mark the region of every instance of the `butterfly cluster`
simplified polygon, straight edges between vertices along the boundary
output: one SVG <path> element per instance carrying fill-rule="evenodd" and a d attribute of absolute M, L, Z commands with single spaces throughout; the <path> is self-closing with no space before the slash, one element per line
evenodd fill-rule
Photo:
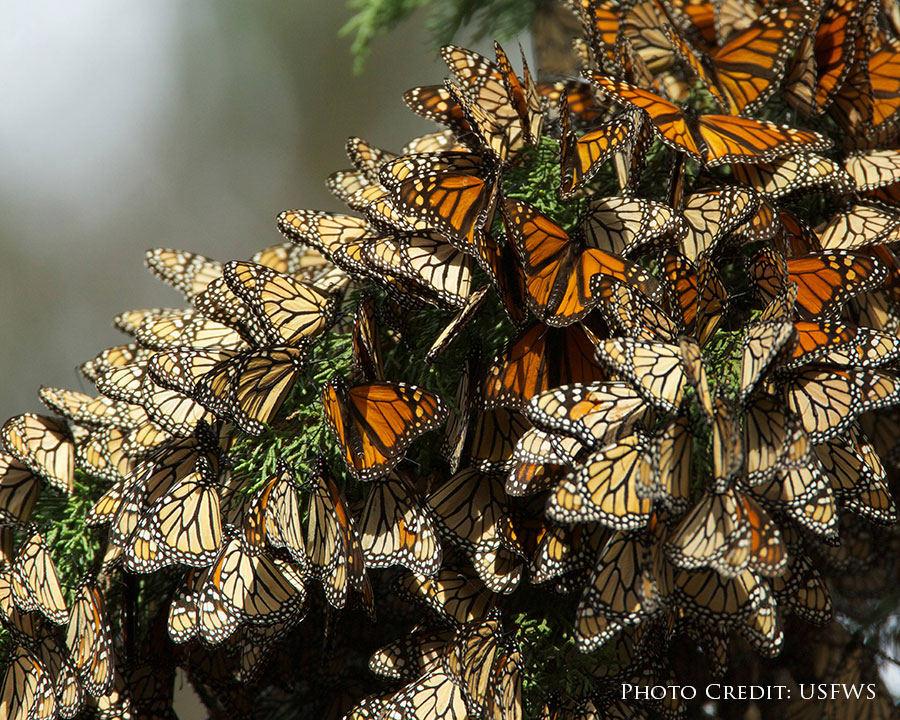
<path fill-rule="evenodd" d="M 189 308 L 132 309 L 114 320 L 129 339 L 79 366 L 94 392 L 42 387 L 39 395 L 53 415 L 22 413 L 0 428 L 0 615 L 9 657 L 0 693 L 0 715 L 13 718 L 171 717 L 175 670 L 181 667 L 213 716 L 255 717 L 267 703 L 297 706 L 309 715 L 375 720 L 684 717 L 700 710 L 677 698 L 622 699 L 621 685 L 679 685 L 711 678 L 873 684 L 879 691 L 866 716 L 887 719 L 894 709 L 876 674 L 872 645 L 834 620 L 835 609 L 863 626 L 898 576 L 897 488 L 900 331 L 900 137 L 900 16 L 877 1 L 577 0 L 570 7 L 585 32 L 575 43 L 581 77 L 537 82 L 522 57 L 520 74 L 499 44 L 493 58 L 453 45 L 441 49 L 449 77 L 403 95 L 412 111 L 444 126 L 392 153 L 353 137 L 346 147 L 352 165 L 326 181 L 352 213 L 287 210 L 276 221 L 285 240 L 241 261 L 220 262 L 189 251 L 158 248 L 145 256 L 149 270 L 182 294 Z M 89 551 L 61 556 L 59 500 L 93 534 Z M 755 712 L 856 717 L 823 699 Z"/>

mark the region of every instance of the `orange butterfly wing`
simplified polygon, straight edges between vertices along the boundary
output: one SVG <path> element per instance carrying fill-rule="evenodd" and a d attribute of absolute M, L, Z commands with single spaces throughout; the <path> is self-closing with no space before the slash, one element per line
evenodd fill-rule
<path fill-rule="evenodd" d="M 702 152 L 691 133 L 686 116 L 677 106 L 655 94 L 621 81 L 613 80 L 597 73 L 591 73 L 590 80 L 619 103 L 638 107 L 646 112 L 663 141 L 674 150 L 687 153 L 695 160 L 702 161 Z"/>

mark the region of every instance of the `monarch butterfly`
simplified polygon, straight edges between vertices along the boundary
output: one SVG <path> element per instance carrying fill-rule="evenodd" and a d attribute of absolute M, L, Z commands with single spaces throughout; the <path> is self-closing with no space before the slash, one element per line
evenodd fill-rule
<path fill-rule="evenodd" d="M 785 102 L 804 116 L 808 117 L 816 114 L 817 110 L 815 97 L 816 93 L 817 69 L 814 49 L 815 41 L 815 33 L 811 32 L 802 38 L 792 60 L 788 63 L 784 76 L 781 95 Z M 815 17 L 813 23 L 819 20 Z"/>
<path fill-rule="evenodd" d="M 443 124 L 451 130 L 455 137 L 470 143 L 474 138 L 472 129 L 457 99 L 442 85 L 430 85 L 412 88 L 403 94 L 403 100 L 411 110 L 422 117 Z M 418 151 L 415 149 L 408 149 L 404 155 Z"/>
<path fill-rule="evenodd" d="M 392 469 L 400 460 L 411 442 L 420 435 L 440 426 L 446 419 L 446 408 L 438 396 L 425 389 L 401 383 L 373 382 L 348 388 L 340 377 L 334 376 L 324 389 L 322 399 L 326 419 L 341 448 L 346 465 L 358 479 L 366 481 L 380 477 Z"/>
<path fill-rule="evenodd" d="M 375 301 L 373 296 L 366 294 L 360 298 L 357 304 L 352 334 L 354 364 L 362 373 L 367 380 L 383 380 L 383 366 L 380 334 L 377 326 Z"/>
<path fill-rule="evenodd" d="M 681 350 L 685 373 L 685 377 L 696 393 L 696 398 L 704 418 L 708 425 L 713 425 L 715 413 L 713 406 L 713 398 L 709 388 L 707 366 L 700 348 L 696 341 L 683 335 L 679 340 L 679 346 Z"/>
<path fill-rule="evenodd" d="M 320 460 L 314 470 L 309 505 L 306 539 L 310 563 L 316 575 L 322 582 L 327 601 L 333 607 L 340 609 L 345 606 L 350 585 L 362 594 L 366 609 L 371 618 L 374 614 L 374 609 L 371 586 L 367 575 L 364 556 L 356 526 L 343 495 L 334 482 L 324 463 Z"/>
<path fill-rule="evenodd" d="M 785 567 L 788 556 L 776 524 L 752 497 L 732 488 L 720 494 L 708 493 L 678 525 L 666 543 L 666 554 L 675 565 L 687 569 L 710 567 L 725 577 L 733 577 L 748 569 L 757 574 L 770 577 L 779 575 Z"/>
<path fill-rule="evenodd" d="M 63 624 L 69 619 L 69 612 L 62 591 L 58 574 L 46 542 L 39 531 L 34 530 L 20 548 L 12 564 L 12 582 L 13 598 L 16 605 L 22 612 L 39 612 L 56 624 Z"/>
<path fill-rule="evenodd" d="M 708 55 L 697 52 L 679 34 L 664 25 L 663 30 L 676 52 L 710 92 L 720 107 L 733 115 L 755 113 L 778 88 L 788 61 L 804 36 L 810 30 L 813 11 L 801 2 L 790 5 L 775 8 L 768 13 L 757 18 Z"/>
<path fill-rule="evenodd" d="M 10 654 L 0 694 L 0 710 L 6 718 L 32 718 L 43 720 L 56 717 L 57 705 L 53 682 L 48 671 L 36 656 L 22 645 L 17 645 Z"/>
<path fill-rule="evenodd" d="M 378 710 L 368 717 L 395 717 L 404 720 L 426 720 L 430 718 L 441 718 L 447 720 L 463 720 L 468 716 L 461 689 L 453 677 L 440 667 L 431 671 L 406 686 L 384 701 L 377 703 Z"/>
<path fill-rule="evenodd" d="M 670 597 L 689 613 L 714 622 L 727 622 L 745 618 L 759 607 L 768 591 L 762 580 L 750 570 L 746 570 L 732 578 L 724 578 L 718 572 L 709 569 L 693 570 L 678 570 L 674 575 Z"/>
<path fill-rule="evenodd" d="M 505 486 L 506 493 L 511 496 L 520 496 L 538 493 L 554 486 L 567 472 L 569 466 L 582 447 L 578 442 L 570 439 L 552 435 L 536 428 L 531 428 L 519 438 L 513 451 L 513 462 Z"/>
<path fill-rule="evenodd" d="M 683 327 L 693 335 L 701 346 L 705 345 L 722 322 L 729 307 L 729 294 L 721 280 L 712 262 L 707 255 L 701 255 L 699 264 L 696 266 L 680 253 L 669 251 L 661 258 L 664 277 L 670 299 L 670 305 L 679 313 Z"/>
<path fill-rule="evenodd" d="M 576 137 L 569 129 L 569 111 L 567 97 L 563 93 L 560 104 L 561 131 L 560 154 L 561 175 L 560 184 L 560 191 L 563 197 L 568 197 L 590 180 L 615 153 L 632 144 L 643 120 L 634 112 L 625 112 L 593 129 L 580 137 Z"/>
<path fill-rule="evenodd" d="M 785 410 L 784 405 L 775 396 L 757 395 L 744 410 L 743 437 L 745 464 L 745 482 L 752 486 L 767 482 L 773 478 L 776 472 L 795 470 L 805 464 L 811 447 L 808 435 L 803 429 L 801 420 L 794 414 Z"/>
<path fill-rule="evenodd" d="M 435 295 L 439 304 L 455 308 L 463 307 L 473 291 L 472 262 L 470 256 L 462 253 L 436 233 L 407 234 L 396 234 L 371 240 L 365 247 L 364 255 L 373 266 L 406 279 L 422 287 L 424 296 Z"/>
<path fill-rule="evenodd" d="M 479 155 L 465 152 L 447 152 L 430 155 L 402 156 L 382 167 L 380 171 L 381 182 L 400 211 L 418 219 L 445 236 L 465 252 L 473 245 L 476 232 L 489 225 L 494 209 L 498 187 L 496 174 Z"/>
<path fill-rule="evenodd" d="M 861 436 L 854 425 L 847 433 L 843 438 L 834 439 L 815 447 L 816 454 L 831 482 L 833 491 L 844 506 L 873 522 L 884 524 L 891 524 L 896 521 L 897 510 L 885 483 L 885 471 L 871 444 Z"/>
<path fill-rule="evenodd" d="M 452 131 L 448 130 L 441 130 L 417 137 L 405 144 L 401 149 L 400 154 L 405 155 L 420 153 L 429 153 L 438 152 L 446 150 L 457 150 L 464 149 L 464 146 L 458 144 Z"/>
<path fill-rule="evenodd" d="M 290 275 L 311 282 L 321 274 L 327 275 L 330 270 L 326 258 L 316 251 L 309 248 L 303 248 L 289 242 L 270 246 L 255 253 L 250 257 L 249 262 L 268 267 L 277 272 Z"/>
<path fill-rule="evenodd" d="M 634 425 L 648 418 L 652 409 L 629 384 L 621 382 L 603 382 L 580 385 L 567 385 L 548 390 L 532 398 L 528 405 L 527 414 L 537 424 L 552 431 L 575 437 L 589 447 L 603 446 L 629 432 Z"/>
<path fill-rule="evenodd" d="M 45 479 L 52 487 L 67 494 L 72 492 L 74 480 L 74 445 L 66 423 L 56 418 L 30 413 L 25 413 L 11 418 L 0 428 L 0 439 L 6 452 L 13 456 L 35 474 Z"/>
<path fill-rule="evenodd" d="M 433 362 L 459 335 L 462 330 L 480 311 L 486 300 L 488 288 L 483 288 L 471 294 L 465 304 L 440 333 L 434 341 L 425 355 L 426 362 Z"/>
<path fill-rule="evenodd" d="M 467 458 L 473 467 L 484 472 L 494 472 L 507 470 L 512 462 L 512 455 L 516 442 L 530 427 L 528 420 L 518 413 L 504 408 L 494 408 L 494 409 L 478 411 L 471 431 L 467 436 L 467 441 L 462 450 L 462 456 Z"/>
<path fill-rule="evenodd" d="M 11 455 L 0 453 L 0 521 L 8 521 L 14 523 L 23 523 L 28 521 L 42 487 L 42 481 L 25 464 L 17 460 Z"/>
<path fill-rule="evenodd" d="M 189 395 L 211 412 L 228 418 L 248 434 L 259 435 L 273 419 L 299 374 L 305 351 L 297 347 L 277 346 L 243 352 L 181 348 L 160 352 L 151 359 L 148 368 L 151 375 L 164 386 Z"/>
<path fill-rule="evenodd" d="M 507 232 L 515 243 L 525 272 L 528 306 L 546 324 L 557 326 L 570 325 L 585 316 L 595 304 L 590 288 L 590 279 L 597 274 L 603 274 L 634 285 L 652 297 L 656 282 L 639 266 L 599 249 L 587 246 L 582 238 L 571 237 L 561 228 L 531 206 L 508 198 L 505 202 L 504 218 L 507 223 Z"/>
<path fill-rule="evenodd" d="M 125 449 L 126 436 L 125 432 L 114 427 L 107 427 L 88 431 L 83 438 L 76 439 L 77 460 L 76 465 L 86 472 L 100 478 L 117 481 L 127 475 L 134 463 L 133 458 L 127 456 Z"/>
<path fill-rule="evenodd" d="M 25 630 L 24 635 L 28 636 L 35 659 L 39 660 L 53 685 L 53 691 L 56 697 L 56 707 L 60 717 L 73 717 L 82 711 L 85 700 L 85 693 L 67 649 L 57 635 L 44 626 L 37 625 L 28 629 L 17 627 L 15 632 Z M 13 627 L 17 625 L 17 619 L 11 619 Z"/>
<path fill-rule="evenodd" d="M 66 633 L 66 644 L 72 654 L 72 660 L 86 689 L 91 696 L 98 697 L 106 694 L 111 688 L 113 677 L 113 652 L 108 620 L 102 595 L 91 582 L 83 581 L 78 588 L 76 600 L 73 605 Z"/>
<path fill-rule="evenodd" d="M 823 625 L 832 618 L 832 605 L 831 598 L 819 573 L 804 553 L 800 552 L 791 552 L 790 559 L 782 575 L 771 578 L 772 592 L 778 602 L 799 617 L 815 625 Z"/>
<path fill-rule="evenodd" d="M 374 182 L 365 171 L 355 170 L 341 170 L 331 173 L 326 180 L 326 187 L 333 195 L 351 208 L 358 211 L 365 211 L 369 205 L 384 196 L 384 190 L 375 178 Z"/>
<path fill-rule="evenodd" d="M 375 235 L 365 219 L 349 215 L 308 210 L 283 211 L 278 217 L 277 225 L 280 232 L 295 243 L 314 248 L 331 262 L 335 263 L 335 253 L 346 244 Z"/>
<path fill-rule="evenodd" d="M 671 342 L 679 335 L 679 327 L 675 320 L 658 305 L 636 289 L 607 276 L 598 275 L 591 279 L 591 292 L 598 297 L 597 310 L 610 328 L 615 328 L 626 336 L 641 340 Z"/>
<path fill-rule="evenodd" d="M 892 375 L 855 369 L 833 370 L 811 368 L 803 371 L 796 371 L 789 376 L 783 388 L 784 397 L 788 408 L 802 419 L 804 427 L 813 443 L 820 443 L 842 434 L 861 413 L 894 403 L 900 393 L 900 382 Z"/>
<path fill-rule="evenodd" d="M 268 501 L 263 505 L 264 521 L 264 532 L 269 544 L 276 548 L 284 548 L 302 571 L 308 567 L 308 557 L 303 538 L 303 530 L 300 523 L 301 513 L 293 473 L 289 465 L 279 458 L 276 462 L 275 472 L 263 487 Z"/>
<path fill-rule="evenodd" d="M 827 158 L 811 153 L 807 153 L 783 158 L 778 158 L 769 163 L 753 164 L 735 164 L 732 169 L 735 179 L 769 198 L 778 198 L 803 189 L 823 185 L 838 191 L 849 192 L 853 187 L 852 179 L 844 169 Z"/>
<path fill-rule="evenodd" d="M 268 556 L 245 532 L 228 540 L 211 566 L 203 575 L 204 580 L 198 592 L 199 621 L 203 629 L 202 636 L 208 641 L 215 643 L 220 642 L 232 634 L 240 623 L 254 625 L 291 624 L 299 621 L 305 612 L 306 590 L 302 582 L 286 564 Z M 218 615 L 230 616 L 223 623 L 206 621 L 202 616 L 212 606 L 217 606 Z"/>
<path fill-rule="evenodd" d="M 837 525 L 838 513 L 831 487 L 822 471 L 822 467 L 816 456 L 810 455 L 806 464 L 796 469 L 782 473 L 780 478 L 751 489 L 752 493 L 762 501 L 765 506 L 784 512 L 802 527 L 817 535 L 829 544 L 834 544 L 837 539 Z"/>
<path fill-rule="evenodd" d="M 652 75 L 659 75 L 670 68 L 674 61 L 674 54 L 670 43 L 662 31 L 661 27 L 668 17 L 663 8 L 656 2 L 641 2 L 636 4 L 627 11 L 621 21 L 622 33 Z"/>
<path fill-rule="evenodd" d="M 744 403 L 750 395 L 774 359 L 785 346 L 790 350 L 789 342 L 794 339 L 794 326 L 789 319 L 775 319 L 751 324 L 747 328 L 741 343 L 741 361 L 739 402 Z"/>
<path fill-rule="evenodd" d="M 382 190 L 381 194 L 370 200 L 363 209 L 366 218 L 372 229 L 380 234 L 390 235 L 399 232 L 416 232 L 420 233 L 430 231 L 430 226 L 428 222 L 412 215 L 400 211 L 386 190 Z"/>
<path fill-rule="evenodd" d="M 485 474 L 469 468 L 460 471 L 428 496 L 427 501 L 436 519 L 447 535 L 470 556 L 479 575 L 489 589 L 496 593 L 508 594 L 516 588 L 521 576 L 521 565 L 511 553 L 509 547 L 515 547 L 514 532 L 509 509 L 503 497 L 503 481 L 498 477 Z M 505 565 L 504 572 L 491 572 L 491 566 Z"/>
<path fill-rule="evenodd" d="M 524 147 L 535 144 L 540 134 L 542 123 L 541 104 L 526 64 L 524 66 L 524 88 L 514 73 L 502 48 L 495 43 L 497 65 L 477 53 L 451 45 L 442 47 L 441 55 L 456 79 L 448 88 L 456 95 L 468 125 L 475 130 L 489 151 L 501 162 L 509 160 Z"/>
<path fill-rule="evenodd" d="M 883 282 L 887 274 L 885 266 L 876 259 L 860 253 L 840 250 L 789 258 L 786 262 L 770 253 L 759 254 L 751 264 L 750 270 L 764 299 L 768 301 L 778 293 L 785 283 L 792 282 L 798 284 L 797 311 L 801 318 L 806 320 L 818 317 L 829 317 L 837 313 L 848 300 L 862 292 L 876 288 Z"/>
<path fill-rule="evenodd" d="M 855 54 L 855 39 L 864 7 L 846 0 L 837 0 L 826 7 L 821 14 L 815 38 L 814 51 L 817 73 L 815 103 L 822 111 L 829 106 L 850 72 Z"/>
<path fill-rule="evenodd" d="M 637 479 L 636 492 L 639 498 L 647 498 L 677 514 L 684 512 L 688 506 L 692 479 L 693 445 L 694 432 L 689 417 L 677 417 L 661 427 L 652 439 L 652 462 L 654 470 L 648 481 L 648 476 L 642 473 Z"/>
<path fill-rule="evenodd" d="M 408 635 L 390 643 L 373 653 L 367 665 L 372 672 L 382 677 L 410 682 L 440 666 L 449 641 L 455 636 L 454 631 L 445 629 L 430 629 L 424 627 L 416 628 Z"/>
<path fill-rule="evenodd" d="M 458 681 L 464 693 L 467 707 L 472 715 L 482 714 L 484 718 L 521 720 L 523 713 L 522 686 L 519 651 L 510 643 L 502 643 L 500 623 L 492 618 L 484 622 L 474 623 L 458 632 L 445 657 L 444 666 Z"/>
<path fill-rule="evenodd" d="M 220 550 L 222 541 L 222 527 L 216 474 L 205 454 L 196 456 L 192 472 L 176 482 L 145 509 L 124 546 L 124 566 L 130 571 L 138 573 L 152 572 L 171 565 L 180 564 L 196 567 L 206 567 L 214 561 Z"/>
<path fill-rule="evenodd" d="M 135 337 L 142 346 L 152 350 L 161 350 L 179 346 L 189 346 L 197 348 L 216 348 L 236 350 L 245 350 L 248 346 L 243 337 L 235 330 L 227 325 L 208 318 L 192 310 L 168 310 L 147 315 L 135 330 Z"/>
<path fill-rule="evenodd" d="M 525 327 L 528 319 L 526 305 L 525 277 L 514 245 L 509 242 L 500 243 L 489 235 L 481 232 L 476 235 L 476 247 L 481 266 L 489 276 L 492 284 L 502 303 L 502 307 L 510 321 L 518 328 Z"/>
<path fill-rule="evenodd" d="M 821 248 L 825 250 L 852 250 L 864 245 L 877 244 L 886 244 L 894 242 L 900 237 L 900 215 L 887 211 L 875 206 L 855 205 L 848 210 L 834 216 L 818 235 Z"/>
<path fill-rule="evenodd" d="M 758 607 L 742 620 L 738 628 L 740 633 L 755 650 L 761 655 L 772 658 L 778 655 L 782 649 L 784 638 L 783 630 L 777 625 L 775 606 L 773 598 L 767 594 Z"/>
<path fill-rule="evenodd" d="M 260 265 L 244 262 L 229 262 L 224 267 L 224 278 L 229 287 L 257 317 L 271 343 L 279 345 L 297 345 L 323 332 L 333 320 L 336 307 L 336 297 L 324 293 L 314 286 Z"/>
<path fill-rule="evenodd" d="M 399 577 L 394 587 L 402 598 L 425 605 L 444 619 L 460 625 L 486 617 L 495 603 L 494 597 L 479 579 L 466 576 L 455 570 L 445 567 L 437 572 L 435 576 L 428 578 L 412 574 Z"/>
<path fill-rule="evenodd" d="M 269 343 L 263 324 L 256 315 L 250 309 L 231 289 L 223 276 L 211 281 L 205 290 L 193 299 L 194 308 L 204 316 L 210 319 L 230 327 L 240 334 L 252 348 Z"/>
<path fill-rule="evenodd" d="M 900 152 L 895 149 L 881 149 L 862 152 L 858 151 L 850 154 L 844 161 L 844 168 L 850 176 L 857 191 L 868 191 L 895 184 L 900 173 Z"/>
<path fill-rule="evenodd" d="M 357 137 L 350 137 L 345 145 L 347 154 L 356 170 L 362 173 L 372 182 L 377 182 L 378 174 L 378 168 L 383 164 L 397 157 L 396 154 L 380 149 Z"/>
<path fill-rule="evenodd" d="M 680 250 L 688 260 L 695 262 L 704 254 L 712 252 L 721 240 L 743 223 L 757 210 L 759 203 L 757 195 L 748 189 L 735 186 L 724 186 L 693 193 L 685 199 L 681 214 L 686 232 L 679 237 Z"/>
<path fill-rule="evenodd" d="M 615 373 L 628 380 L 650 406 L 658 407 L 668 412 L 674 412 L 680 404 L 684 394 L 686 378 L 681 346 L 655 342 L 649 342 L 627 338 L 612 338 L 604 340 L 599 340 L 595 347 L 597 355 Z"/>
<path fill-rule="evenodd" d="M 562 96 L 565 95 L 568 109 L 581 127 L 589 127 L 604 114 L 597 103 L 590 85 L 585 81 L 576 77 L 562 81 L 552 82 L 538 82 L 536 87 L 540 96 L 549 103 L 550 107 L 559 108 L 562 102 Z"/>
<path fill-rule="evenodd" d="M 154 315 L 158 315 L 170 311 L 169 309 L 161 308 L 154 308 L 150 309 L 138 309 L 121 312 L 113 318 L 113 326 L 125 333 L 133 336 L 146 319 Z"/>
<path fill-rule="evenodd" d="M 767 162 L 795 151 L 818 152 L 831 146 L 830 141 L 819 134 L 763 121 L 722 115 L 700 115 L 695 120 L 672 103 L 654 94 L 621 81 L 615 81 L 596 73 L 590 73 L 589 79 L 619 103 L 641 108 L 648 116 L 659 138 L 674 151 L 685 153 L 691 158 L 710 167 L 726 163 Z"/>
<path fill-rule="evenodd" d="M 610 528 L 623 530 L 643 528 L 648 522 L 652 511 L 652 501 L 639 496 L 636 489 L 638 484 L 649 485 L 653 473 L 650 441 L 641 433 L 637 433 L 602 448 L 587 458 L 582 466 L 574 469 L 559 485 L 548 501 L 547 514 L 549 518 L 561 523 L 588 522 L 599 522 Z"/>
<path fill-rule="evenodd" d="M 104 524 L 111 519 L 110 538 L 111 543 L 118 546 L 124 546 L 135 529 L 145 509 L 158 501 L 178 483 L 194 471 L 198 458 L 203 456 L 207 465 L 215 471 L 219 464 L 219 448 L 214 434 L 205 423 L 200 423 L 192 437 L 173 442 L 159 449 L 136 465 L 120 484 L 115 485 L 97 502 L 88 515 L 88 524 Z"/>
<path fill-rule="evenodd" d="M 838 321 L 796 321 L 794 325 L 797 341 L 789 360 L 783 364 L 786 369 L 795 369 L 812 362 L 841 367 L 858 367 L 869 368 L 892 364 L 900 355 L 900 350 L 894 336 L 864 327 L 858 327 Z"/>
<path fill-rule="evenodd" d="M 564 578 L 557 587 L 564 588 L 567 581 L 566 576 L 575 577 L 583 581 L 583 572 L 588 566 L 593 564 L 598 550 L 606 541 L 611 532 L 600 525 L 588 526 L 584 525 L 564 526 L 548 523 L 535 551 L 531 562 L 532 584 L 539 584 L 558 578 Z"/>
<path fill-rule="evenodd" d="M 86 378 L 95 382 L 99 376 L 119 367 L 132 364 L 139 365 L 145 365 L 154 352 L 146 348 L 140 348 L 135 344 L 111 347 L 101 352 L 94 359 L 84 362 L 79 368 Z"/>
<path fill-rule="evenodd" d="M 183 294 L 186 300 L 191 301 L 206 289 L 209 283 L 222 276 L 222 263 L 197 253 L 175 249 L 157 248 L 146 251 L 145 262 L 149 270 L 159 278 Z"/>
<path fill-rule="evenodd" d="M 676 221 L 675 216 L 670 208 L 664 204 L 642 199 L 613 197 L 595 199 L 585 208 L 582 226 L 588 247 L 616 254 L 629 255 L 637 248 L 659 238 L 672 229 Z M 651 287 L 644 287 L 644 291 L 650 294 Z M 625 282 L 625 277 L 618 280 Z"/>
<path fill-rule="evenodd" d="M 402 565 L 414 572 L 424 576 L 431 576 L 439 569 L 442 561 L 442 551 L 439 537 L 429 512 L 421 506 L 409 481 L 403 474 L 393 472 L 374 482 L 365 503 L 360 520 L 360 542 L 367 567 L 376 568 Z"/>
<path fill-rule="evenodd" d="M 594 358 L 594 348 L 580 325 L 574 325 L 561 329 L 551 328 L 537 322 L 511 341 L 492 363 L 482 384 L 482 403 L 485 408 L 500 406 L 523 411 L 530 398 L 546 390 L 564 384 L 585 383 L 609 379 L 606 372 Z"/>
<path fill-rule="evenodd" d="M 148 375 L 146 365 L 133 364 L 119 367 L 98 376 L 95 382 L 99 390 L 109 397 L 115 400 L 143 407 L 149 420 L 158 428 L 177 436 L 186 436 L 192 434 L 197 424 L 202 421 L 211 422 L 213 418 L 202 406 L 183 393 L 160 386 Z"/>
<path fill-rule="evenodd" d="M 576 636 L 579 649 L 583 652 L 589 652 L 603 644 L 611 637 L 628 625 L 639 623 L 651 616 L 659 610 L 661 601 L 659 583 L 651 563 L 642 537 L 634 533 L 615 532 L 599 553 L 594 571 L 582 595 L 577 609 Z"/>

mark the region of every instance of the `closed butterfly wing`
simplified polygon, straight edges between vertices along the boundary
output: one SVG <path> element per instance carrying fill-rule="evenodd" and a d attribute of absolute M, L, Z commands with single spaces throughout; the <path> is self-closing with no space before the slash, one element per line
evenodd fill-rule
<path fill-rule="evenodd" d="M 639 394 L 626 383 L 618 382 L 566 385 L 546 391 L 532 398 L 528 406 L 527 412 L 534 422 L 552 431 L 575 437 L 589 447 L 597 447 L 605 445 L 628 432 L 636 424 L 649 417 L 651 409 Z"/>
<path fill-rule="evenodd" d="M 334 297 L 320 291 L 314 286 L 260 265 L 243 262 L 233 262 L 225 264 L 224 277 L 230 288 L 258 317 L 272 342 L 281 345 L 297 345 L 305 339 L 321 334 L 333 319 L 336 303 Z"/>
<path fill-rule="evenodd" d="M 440 540 L 430 514 L 424 510 L 408 480 L 400 473 L 392 473 L 374 483 L 363 509 L 360 521 L 360 541 L 368 568 L 387 567 L 400 564 L 421 575 L 432 576 L 441 566 L 442 556 Z"/>
<path fill-rule="evenodd" d="M 8 420 L 0 430 L 0 438 L 7 452 L 24 464 L 34 473 L 46 479 L 52 487 L 65 493 L 72 492 L 74 480 L 74 448 L 69 431 L 64 422 L 58 419 L 25 412 Z"/>
<path fill-rule="evenodd" d="M 66 644 L 72 654 L 72 660 L 88 693 L 94 697 L 105 695 L 112 686 L 113 674 L 113 651 L 108 619 L 103 598 L 98 589 L 90 582 L 81 583 L 70 617 L 66 633 Z"/>
<path fill-rule="evenodd" d="M 12 584 L 14 603 L 24 612 L 38 611 L 54 623 L 61 624 L 68 620 L 69 613 L 60 583 L 59 576 L 45 540 L 39 532 L 35 531 L 31 535 L 19 549 L 12 566 L 13 571 Z"/>
<path fill-rule="evenodd" d="M 2 685 L 0 688 L 0 710 L 6 718 L 24 718 L 28 720 L 49 720 L 56 717 L 57 705 L 53 683 L 48 671 L 40 660 L 22 645 L 17 645 L 10 655 Z"/>
<path fill-rule="evenodd" d="M 328 603 L 339 610 L 345 606 L 350 586 L 361 592 L 365 599 L 371 595 L 371 589 L 365 570 L 365 561 L 355 523 L 350 513 L 343 495 L 337 487 L 324 465 L 320 463 L 314 472 L 307 524 L 306 545 L 309 551 L 310 562 L 323 586 Z"/>
<path fill-rule="evenodd" d="M 153 274 L 182 293 L 187 300 L 191 301 L 206 289 L 209 283 L 222 276 L 222 263 L 199 254 L 187 251 L 163 248 L 156 248 L 145 253 L 145 263 Z"/>
<path fill-rule="evenodd" d="M 599 522 L 613 529 L 638 529 L 648 524 L 653 504 L 649 499 L 639 497 L 636 490 L 638 482 L 648 484 L 652 469 L 649 443 L 642 435 L 632 435 L 600 450 L 588 457 L 583 466 L 574 470 L 562 481 L 548 501 L 547 513 L 550 518 L 562 523 L 585 522 Z"/>
<path fill-rule="evenodd" d="M 196 459 L 193 471 L 175 484 L 144 511 L 125 548 L 125 567 L 134 572 L 143 573 L 152 572 L 171 565 L 182 564 L 194 567 L 206 567 L 218 556 L 222 541 L 221 515 L 216 477 L 206 457 L 201 455 Z"/>
<path fill-rule="evenodd" d="M 628 338 L 613 338 L 600 341 L 596 347 L 597 355 L 615 373 L 627 379 L 649 404 L 669 412 L 674 412 L 680 404 L 686 387 L 686 379 L 681 348 L 676 345 L 641 341 Z"/>

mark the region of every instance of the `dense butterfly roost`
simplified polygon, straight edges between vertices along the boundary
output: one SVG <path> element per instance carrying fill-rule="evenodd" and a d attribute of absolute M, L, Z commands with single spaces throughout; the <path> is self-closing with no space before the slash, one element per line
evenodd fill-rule
<path fill-rule="evenodd" d="M 777 3 L 583 0 L 571 8 L 585 32 L 575 43 L 584 77 L 536 82 L 523 58 L 519 75 L 499 45 L 494 60 L 452 45 L 441 50 L 450 72 L 445 82 L 405 93 L 410 109 L 444 126 L 393 154 L 353 137 L 347 147 L 353 168 L 332 174 L 327 184 L 355 213 L 284 211 L 277 225 L 288 241 L 225 264 L 190 252 L 157 248 L 146 255 L 150 270 L 185 296 L 190 308 L 129 310 L 114 321 L 131 338 L 80 366 L 97 395 L 44 386 L 39 395 L 52 413 L 14 416 L 0 431 L 0 613 L 9 660 L 0 695 L 0 717 L 171 717 L 175 674 L 181 668 L 213 717 L 500 718 L 695 718 L 706 699 L 621 697 L 622 685 L 871 683 L 873 698 L 708 702 L 706 717 L 890 717 L 894 706 L 877 673 L 895 636 L 900 541 L 896 526 L 900 333 L 900 159 L 900 29 L 895 6 L 845 0 Z"/>

